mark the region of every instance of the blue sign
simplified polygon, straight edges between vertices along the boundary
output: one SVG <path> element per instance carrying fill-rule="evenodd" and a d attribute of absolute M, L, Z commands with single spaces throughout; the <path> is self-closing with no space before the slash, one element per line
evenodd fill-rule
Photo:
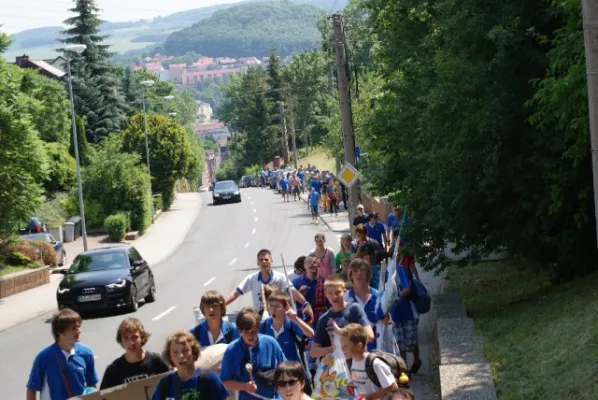
<path fill-rule="evenodd" d="M 361 156 L 360 148 L 359 146 L 355 146 L 355 156 L 357 165 L 359 162 L 360 164 Z"/>

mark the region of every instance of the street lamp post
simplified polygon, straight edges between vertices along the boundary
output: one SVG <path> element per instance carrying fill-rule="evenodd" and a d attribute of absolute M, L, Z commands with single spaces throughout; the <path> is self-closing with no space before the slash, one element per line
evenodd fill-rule
<path fill-rule="evenodd" d="M 78 187 L 78 192 L 82 235 L 84 251 L 88 250 L 86 227 L 81 177 L 80 168 L 80 162 L 78 141 L 76 123 L 72 82 L 71 66 L 69 52 L 80 54 L 86 50 L 87 46 L 83 44 L 73 44 L 65 47 L 65 57 L 67 62 L 68 84 L 69 94 L 71 109 L 71 114 L 73 137 L 73 142 L 76 164 L 76 171 Z"/>
<path fill-rule="evenodd" d="M 147 124 L 146 110 L 145 97 L 145 89 L 142 92 L 142 97 L 143 109 L 144 121 L 145 143 L 146 157 L 146 161 L 148 172 L 150 176 L 150 194 L 151 192 L 153 197 L 151 178 L 150 160 L 149 149 L 148 137 Z M 145 87 L 150 87 L 154 85 L 154 80 L 146 80 L 139 83 Z M 154 213 L 155 211 L 153 205 L 153 199 L 152 197 L 151 208 L 151 218 L 152 224 L 155 222 L 154 217 Z"/>

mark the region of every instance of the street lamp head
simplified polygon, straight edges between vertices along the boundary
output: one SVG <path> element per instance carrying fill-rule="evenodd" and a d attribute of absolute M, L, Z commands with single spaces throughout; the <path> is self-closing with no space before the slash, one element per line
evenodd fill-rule
<path fill-rule="evenodd" d="M 84 44 L 73 44 L 65 46 L 65 51 L 68 51 L 73 52 L 79 54 L 83 53 L 86 49 L 88 47 Z"/>
<path fill-rule="evenodd" d="M 140 84 L 146 87 L 150 87 L 154 85 L 154 81 L 152 80 L 143 80 L 145 81 L 141 81 Z"/>
<path fill-rule="evenodd" d="M 164 96 L 164 98 L 165 100 L 170 101 L 174 99 L 174 96 L 170 95 L 166 95 L 168 96 Z"/>

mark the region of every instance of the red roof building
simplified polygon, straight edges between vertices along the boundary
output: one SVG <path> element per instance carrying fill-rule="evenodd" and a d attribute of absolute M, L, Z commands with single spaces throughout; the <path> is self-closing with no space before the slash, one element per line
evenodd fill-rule
<path fill-rule="evenodd" d="M 193 66 L 200 68 L 206 68 L 210 65 L 214 64 L 215 62 L 214 58 L 208 57 L 202 57 L 197 60 L 197 61 L 193 63 Z"/>
<path fill-rule="evenodd" d="M 197 132 L 201 133 L 206 132 L 210 130 L 217 129 L 221 129 L 225 127 L 224 123 L 222 122 L 212 122 L 214 123 L 209 123 L 201 124 L 197 125 L 197 129 L 196 127 Z"/>
<path fill-rule="evenodd" d="M 190 86 L 196 85 L 198 82 L 202 82 L 206 80 L 210 80 L 227 76 L 240 72 L 242 68 L 226 68 L 228 69 L 210 70 L 185 70 L 182 75 L 182 81 L 183 85 Z"/>

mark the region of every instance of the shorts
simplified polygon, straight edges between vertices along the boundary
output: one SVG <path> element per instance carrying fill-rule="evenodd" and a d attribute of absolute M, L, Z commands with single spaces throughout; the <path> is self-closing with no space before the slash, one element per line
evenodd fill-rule
<path fill-rule="evenodd" d="M 281 194 L 287 194 L 288 193 L 288 189 L 282 189 L 281 187 Z"/>
<path fill-rule="evenodd" d="M 401 352 L 412 352 L 414 347 L 418 342 L 418 324 L 419 320 L 418 319 L 414 320 L 398 322 L 395 322 L 393 326 L 394 333 L 397 341 L 398 346 Z"/>
<path fill-rule="evenodd" d="M 300 188 L 297 186 L 293 188 L 293 194 L 297 195 L 300 194 Z"/>
<path fill-rule="evenodd" d="M 311 205 L 310 207 L 312 216 L 313 216 L 317 217 L 318 215 L 318 206 Z"/>

